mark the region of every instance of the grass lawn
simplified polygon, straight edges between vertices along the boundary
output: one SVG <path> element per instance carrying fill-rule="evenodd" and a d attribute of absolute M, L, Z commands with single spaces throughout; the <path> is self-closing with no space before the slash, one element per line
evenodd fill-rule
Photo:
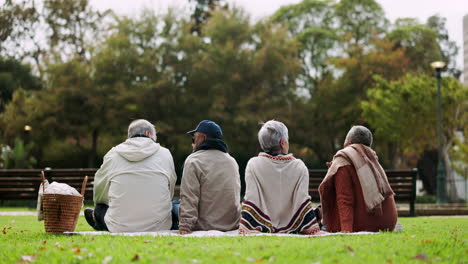
<path fill-rule="evenodd" d="M 208 238 L 172 237 L 155 237 L 145 236 L 137 237 L 99 236 L 70 236 L 45 234 L 43 222 L 38 222 L 34 216 L 0 216 L 0 227 L 3 231 L 0 235 L 0 263 L 81 263 L 250 263 L 422 263 L 468 263 L 468 218 L 430 218 L 424 217 L 399 219 L 406 231 L 398 233 L 381 233 L 376 235 L 354 236 L 337 236 L 306 238 L 284 237 L 230 237 Z M 80 231 L 91 231 L 82 215 L 75 230 Z"/>

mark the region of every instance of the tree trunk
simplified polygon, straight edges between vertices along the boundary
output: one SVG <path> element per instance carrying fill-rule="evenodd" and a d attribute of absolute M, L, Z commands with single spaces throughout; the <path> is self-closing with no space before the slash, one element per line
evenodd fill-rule
<path fill-rule="evenodd" d="M 437 158 L 438 154 L 437 150 L 425 150 L 418 161 L 417 166 L 419 174 L 419 178 L 423 181 L 423 185 L 426 192 L 430 195 L 436 195 L 436 186 L 437 164 Z"/>
<path fill-rule="evenodd" d="M 387 144 L 390 164 L 389 163 L 390 169 L 397 169 L 401 162 L 401 159 L 399 153 L 397 144 L 391 142 Z"/>
<path fill-rule="evenodd" d="M 458 197 L 453 170 L 451 163 L 450 155 L 449 150 L 451 145 L 452 145 L 450 141 L 449 143 L 451 144 L 446 144 L 443 148 L 443 159 L 445 167 L 446 180 L 446 184 L 447 198 L 449 202 L 458 202 Z"/>

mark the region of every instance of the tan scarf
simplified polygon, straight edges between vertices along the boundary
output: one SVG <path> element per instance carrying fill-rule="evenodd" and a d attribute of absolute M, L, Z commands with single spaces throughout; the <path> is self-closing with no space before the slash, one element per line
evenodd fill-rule
<path fill-rule="evenodd" d="M 381 215 L 382 213 L 381 203 L 388 197 L 394 194 L 389 184 L 385 172 L 379 163 L 376 153 L 370 148 L 361 144 L 352 144 L 337 152 L 333 158 L 332 164 L 328 170 L 326 175 L 319 187 L 319 191 L 322 205 L 324 212 L 328 211 L 328 203 L 329 199 L 335 199 L 335 197 L 329 197 L 331 187 L 333 182 L 331 180 L 340 167 L 347 165 L 353 165 L 356 171 L 362 190 L 364 199 L 368 213 L 377 215 Z M 324 214 L 323 223 L 326 224 L 326 214 Z"/>

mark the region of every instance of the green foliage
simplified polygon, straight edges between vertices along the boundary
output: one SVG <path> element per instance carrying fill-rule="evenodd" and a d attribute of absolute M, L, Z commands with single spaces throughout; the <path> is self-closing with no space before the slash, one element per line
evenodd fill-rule
<path fill-rule="evenodd" d="M 28 90 L 39 90 L 41 86 L 40 80 L 36 77 L 32 75 L 31 70 L 27 65 L 22 65 L 19 61 L 12 59 L 8 59 L 0 57 L 0 113 L 3 112 L 6 106 L 11 100 L 15 91 L 19 89 Z"/>
<path fill-rule="evenodd" d="M 412 75 L 408 74 L 402 79 L 390 82 L 376 75 L 376 86 L 368 92 L 369 100 L 362 102 L 363 114 L 375 131 L 376 136 L 383 141 L 390 142 L 396 142 L 406 152 L 414 151 L 419 153 L 424 150 L 436 148 L 437 126 L 437 95 L 436 80 L 426 75 Z M 441 85 L 442 93 L 443 125 L 446 144 L 453 138 L 453 132 L 467 122 L 460 117 L 461 109 L 466 108 L 466 98 L 468 98 L 468 88 L 461 86 L 460 81 L 450 78 L 444 78 Z"/>
<path fill-rule="evenodd" d="M 317 263 L 416 263 L 426 262 L 449 263 L 463 263 L 466 257 L 466 246 L 464 241 L 468 238 L 466 218 L 424 217 L 399 219 L 406 231 L 397 233 L 383 232 L 373 235 L 351 235 L 307 238 L 301 237 L 250 236 L 201 238 L 193 237 L 142 236 L 132 237 L 103 235 L 85 236 L 68 236 L 45 234 L 43 222 L 38 222 L 34 216 L 1 216 L 0 223 L 3 232 L 0 242 L 0 261 L 7 263 L 21 262 L 23 256 L 31 256 L 35 263 L 102 263 L 108 261 L 122 263 L 126 262 L 147 263 L 159 262 L 168 263 Z M 76 231 L 91 231 L 84 218 L 80 215 Z"/>
<path fill-rule="evenodd" d="M 387 36 L 388 39 L 395 42 L 396 47 L 403 48 L 409 61 L 409 70 L 416 73 L 425 73 L 429 75 L 432 74 L 432 70 L 429 66 L 431 62 L 441 60 L 439 45 L 438 46 L 437 32 L 433 29 L 424 24 L 420 24 L 416 19 L 407 18 L 403 19 L 398 19 L 395 23 L 395 27 Z"/>
<path fill-rule="evenodd" d="M 0 83 L 10 88 L 1 91 L 4 110 L 0 116 L 1 142 L 12 146 L 15 136 L 22 135 L 25 124 L 34 127 L 29 139 L 35 143 L 30 154 L 38 158 L 38 166 L 97 166 L 102 156 L 109 148 L 125 139 L 126 128 L 131 119 L 144 118 L 156 124 L 158 140 L 172 151 L 178 170 L 191 150 L 189 137 L 185 133 L 203 119 L 211 119 L 221 124 L 232 155 L 238 160 L 242 172 L 247 160 L 259 151 L 256 135 L 260 122 L 275 118 L 285 122 L 290 132 L 291 150 L 310 167 L 325 168 L 323 164 L 341 147 L 345 134 L 351 125 L 364 124 L 379 132 L 376 138 L 378 150 L 386 150 L 380 155 L 387 167 L 396 167 L 392 159 L 399 158 L 403 149 L 422 149 L 433 145 L 423 143 L 427 133 L 412 146 L 395 141 L 391 125 L 376 123 L 369 114 L 362 114 L 361 101 L 371 102 L 368 91 L 382 82 L 373 77 L 377 75 L 389 85 L 407 74 L 432 74 L 428 63 L 440 58 L 448 60 L 451 75 L 455 66 L 451 62 L 456 50 L 447 35 L 444 18 L 431 17 L 425 25 L 411 19 L 402 19 L 390 26 L 380 5 L 374 0 L 306 0 L 281 8 L 270 18 L 254 23 L 242 9 L 227 8 L 224 1 L 191 0 L 187 3 L 195 10 L 191 17 L 170 10 L 163 14 L 144 9 L 136 18 L 95 11 L 88 0 L 73 1 L 46 0 L 41 9 L 35 9 L 33 1 L 14 2 L 6 1 L 0 14 L 1 34 L 9 44 L 2 44 L 0 53 L 34 62 L 33 74 L 21 75 L 27 69 L 5 66 L 9 70 L 0 71 Z M 407 123 L 433 123 L 433 116 L 410 115 Z M 400 112 L 386 113 L 387 122 L 399 123 Z M 41 90 L 35 89 L 34 74 L 39 76 Z M 29 82 L 17 82 L 15 74 Z M 12 14 L 19 14 L 11 25 Z M 401 133 L 414 133 L 402 128 Z"/>
<path fill-rule="evenodd" d="M 8 145 L 1 147 L 0 159 L 1 163 L 0 168 L 7 169 L 24 169 L 33 168 L 36 163 L 36 159 L 29 154 L 29 151 L 31 147 L 30 145 L 25 146 L 24 142 L 20 139 L 16 137 L 15 144 L 12 150 Z"/>
<path fill-rule="evenodd" d="M 193 24 L 190 29 L 190 32 L 198 35 L 202 35 L 202 28 L 207 22 L 212 15 L 212 11 L 213 12 L 219 7 L 227 8 L 227 5 L 224 0 L 187 0 L 190 2 L 196 2 L 193 13 L 191 16 Z"/>

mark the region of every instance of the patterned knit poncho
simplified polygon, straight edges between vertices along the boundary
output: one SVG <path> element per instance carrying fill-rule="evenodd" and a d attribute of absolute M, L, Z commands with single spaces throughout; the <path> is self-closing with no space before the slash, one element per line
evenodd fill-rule
<path fill-rule="evenodd" d="M 273 156 L 266 153 L 260 153 L 258 157 L 254 157 L 248 162 L 245 175 L 246 185 L 246 192 L 242 206 L 242 210 L 239 231 L 244 234 L 261 232 L 270 233 L 285 233 L 314 234 L 320 230 L 315 216 L 308 192 L 309 178 L 308 169 L 300 159 L 296 159 L 292 154 Z"/>

